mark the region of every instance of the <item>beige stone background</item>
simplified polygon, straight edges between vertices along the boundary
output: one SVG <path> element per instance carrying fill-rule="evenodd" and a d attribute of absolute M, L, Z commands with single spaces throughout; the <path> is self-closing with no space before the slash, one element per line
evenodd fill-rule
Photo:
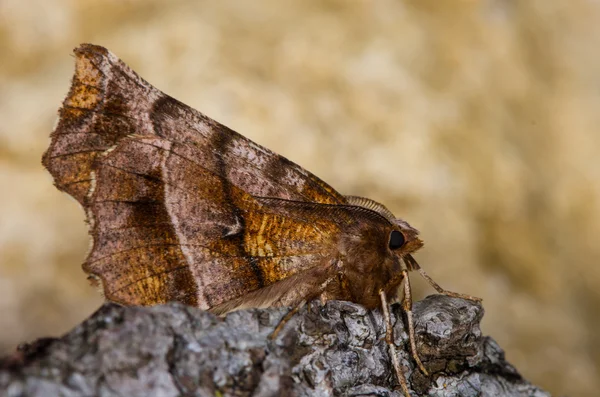
<path fill-rule="evenodd" d="M 368 196 L 382 202 L 421 230 L 427 246 L 416 256 L 429 273 L 445 287 L 485 298 L 484 331 L 498 340 L 523 375 L 557 395 L 596 396 L 600 387 L 600 319 L 600 2 L 588 0 L 326 1 L 152 1 L 0 0 L 0 351 L 8 352 L 19 342 L 64 333 L 96 309 L 102 301 L 80 270 L 89 243 L 82 209 L 67 196 L 57 191 L 39 163 L 73 70 L 72 48 L 84 41 L 107 46 L 155 86 L 311 170 L 343 193 Z M 433 292 L 414 278 L 419 298 Z"/>

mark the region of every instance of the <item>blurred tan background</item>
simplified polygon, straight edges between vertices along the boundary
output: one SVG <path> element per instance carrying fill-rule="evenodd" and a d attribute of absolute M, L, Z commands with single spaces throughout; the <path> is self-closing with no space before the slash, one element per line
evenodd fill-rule
<path fill-rule="evenodd" d="M 345 194 L 364 195 L 380 201 L 421 230 L 427 246 L 416 257 L 438 282 L 450 289 L 483 297 L 485 307 L 484 332 L 493 336 L 506 349 L 508 358 L 529 379 L 557 395 L 596 396 L 600 387 L 600 326 L 600 2 L 587 0 L 337 1 L 152 1 L 0 0 L 0 352 L 9 352 L 18 342 L 64 333 L 102 304 L 80 268 L 89 244 L 83 211 L 66 195 L 58 192 L 39 163 L 61 102 L 68 89 L 73 68 L 72 48 L 85 41 L 106 46 L 160 89 L 311 170 Z M 418 297 L 433 293 L 414 278 Z"/>

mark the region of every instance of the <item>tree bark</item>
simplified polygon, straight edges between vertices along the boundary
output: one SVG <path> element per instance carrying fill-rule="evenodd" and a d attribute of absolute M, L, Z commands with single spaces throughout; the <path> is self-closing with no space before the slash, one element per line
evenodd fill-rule
<path fill-rule="evenodd" d="M 358 305 L 341 301 L 331 301 L 324 305 L 314 302 L 292 318 L 273 341 L 269 336 L 288 308 L 257 309 L 235 312 L 222 319 L 201 310 L 175 303 L 157 307 L 123 307 L 107 303 L 88 319 L 61 338 L 40 340 L 20 347 L 14 354 L 0 360 L 0 395 L 13 396 L 337 396 L 401 396 L 390 362 L 389 351 L 385 342 L 385 328 L 380 311 L 369 311 Z M 392 305 L 395 343 L 413 395 L 440 396 L 550 396 L 546 392 L 524 380 L 513 366 L 506 361 L 503 352 L 494 340 L 481 334 L 480 326 L 483 310 L 480 304 L 435 294 L 413 305 L 419 353 L 431 376 L 425 377 L 415 366 L 409 352 L 408 338 L 405 329 L 400 305 Z"/>

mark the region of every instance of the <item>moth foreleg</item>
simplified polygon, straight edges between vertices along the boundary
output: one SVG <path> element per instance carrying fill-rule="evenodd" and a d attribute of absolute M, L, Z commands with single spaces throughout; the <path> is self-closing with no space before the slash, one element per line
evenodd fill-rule
<path fill-rule="evenodd" d="M 422 277 L 439 293 L 447 296 L 459 298 L 473 301 L 477 302 L 481 302 L 483 299 L 476 297 L 445 290 L 438 284 L 422 269 L 418 267 L 418 270 Z"/>
<path fill-rule="evenodd" d="M 381 301 L 383 314 L 386 325 L 386 342 L 388 346 L 393 366 L 399 383 L 405 396 L 406 397 L 410 397 L 410 395 L 406 379 L 403 373 L 398 360 L 397 356 L 396 349 L 393 338 L 393 326 L 392 324 L 385 292 L 382 288 L 379 292 Z"/>
<path fill-rule="evenodd" d="M 423 374 L 428 375 L 428 372 L 423 365 L 418 355 L 416 345 L 416 339 L 415 335 L 413 319 L 412 314 L 412 295 L 411 290 L 410 283 L 407 270 L 402 270 L 404 287 L 404 296 L 402 302 L 403 310 L 406 314 L 408 327 L 409 341 L 410 342 L 411 354 Z"/>

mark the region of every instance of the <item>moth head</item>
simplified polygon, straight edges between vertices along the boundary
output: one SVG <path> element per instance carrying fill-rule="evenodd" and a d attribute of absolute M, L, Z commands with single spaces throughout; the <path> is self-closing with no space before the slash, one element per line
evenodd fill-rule
<path fill-rule="evenodd" d="M 388 249 L 403 260 L 409 270 L 419 269 L 419 266 L 412 256 L 411 254 L 419 249 L 423 246 L 423 241 L 418 237 L 419 231 L 412 227 L 406 222 L 400 219 L 394 219 L 393 223 L 394 227 L 390 232 L 388 236 Z"/>
<path fill-rule="evenodd" d="M 355 196 L 345 196 L 348 204 L 377 213 L 381 217 L 387 220 L 385 229 L 388 231 L 387 238 L 387 248 L 389 253 L 395 264 L 393 268 L 398 269 L 401 261 L 405 263 L 408 270 L 412 270 L 419 269 L 419 266 L 411 254 L 423 246 L 423 241 L 418 237 L 419 233 L 418 230 L 409 225 L 406 221 L 395 217 L 393 213 L 380 203 L 367 198 Z"/>

